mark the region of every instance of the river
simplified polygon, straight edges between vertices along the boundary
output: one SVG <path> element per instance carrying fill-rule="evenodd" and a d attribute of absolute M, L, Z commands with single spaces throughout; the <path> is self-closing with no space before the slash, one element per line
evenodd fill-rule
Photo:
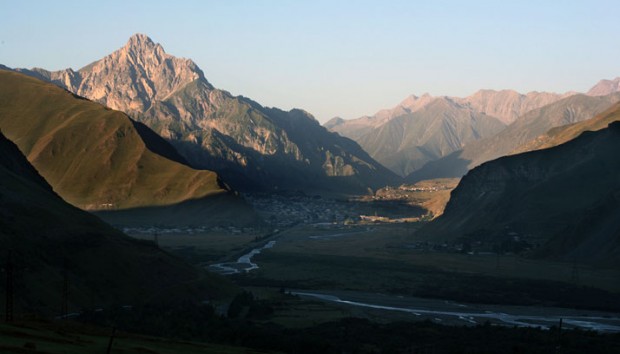
<path fill-rule="evenodd" d="M 595 311 L 545 307 L 537 307 L 502 305 L 465 304 L 435 299 L 426 299 L 400 296 L 349 291 L 330 291 L 312 292 L 300 290 L 294 290 L 291 294 L 309 298 L 352 306 L 383 311 L 394 311 L 412 315 L 421 318 L 428 318 L 436 322 L 445 323 L 477 325 L 488 321 L 493 324 L 509 326 L 532 327 L 548 329 L 552 326 L 557 326 L 562 318 L 564 328 L 578 328 L 603 332 L 620 332 L 620 314 Z"/>
<path fill-rule="evenodd" d="M 430 319 L 438 323 L 476 325 L 488 321 L 493 324 L 506 326 L 535 327 L 545 329 L 558 325 L 561 319 L 565 328 L 578 328 L 595 331 L 616 333 L 620 332 L 620 314 L 595 311 L 545 307 L 477 304 L 463 304 L 445 300 L 420 298 L 352 291 L 313 291 L 295 290 L 290 293 L 301 297 L 314 298 L 323 301 L 372 310 L 397 312 L 417 317 Z M 238 258 L 236 262 L 227 262 L 210 265 L 209 270 L 224 275 L 229 275 L 252 271 L 260 267 L 251 261 L 253 257 L 260 254 L 262 250 L 273 248 L 277 241 L 273 240 L 260 247 L 254 249 Z M 336 234 L 322 236 L 326 239 L 348 235 L 356 233 Z"/>
<path fill-rule="evenodd" d="M 258 254 L 260 254 L 263 249 L 267 249 L 272 248 L 276 243 L 275 239 L 266 243 L 263 247 L 256 248 L 238 258 L 236 262 L 231 262 L 219 263 L 208 266 L 209 270 L 219 274 L 226 275 L 237 274 L 243 272 L 248 272 L 260 268 L 257 264 L 252 262 L 252 258 Z"/>

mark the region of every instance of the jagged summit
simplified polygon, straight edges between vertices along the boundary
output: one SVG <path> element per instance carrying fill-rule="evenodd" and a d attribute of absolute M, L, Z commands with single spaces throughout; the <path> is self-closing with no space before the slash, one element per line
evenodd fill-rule
<path fill-rule="evenodd" d="M 152 60 L 157 63 L 160 63 L 168 57 L 178 59 L 167 54 L 164 49 L 159 43 L 155 43 L 151 38 L 144 34 L 137 33 L 131 36 L 123 48 L 119 49 L 119 51 L 132 56 L 134 59 L 143 61 Z M 186 60 L 198 68 L 191 60 Z M 182 60 L 185 58 L 178 58 Z"/>
<path fill-rule="evenodd" d="M 154 42 L 148 35 L 140 33 L 136 33 L 130 37 L 125 47 L 153 47 L 157 45 Z"/>
<path fill-rule="evenodd" d="M 70 91 L 97 101 L 111 108 L 128 112 L 142 112 L 150 108 L 154 102 L 162 100 L 187 85 L 197 80 L 210 87 L 201 70 L 193 61 L 183 58 L 177 58 L 166 53 L 163 47 L 152 40 L 145 34 L 136 34 L 131 36 L 125 46 L 100 60 L 79 70 L 80 80 L 78 84 L 72 87 L 65 84 Z M 66 83 L 67 79 L 60 82 Z"/>

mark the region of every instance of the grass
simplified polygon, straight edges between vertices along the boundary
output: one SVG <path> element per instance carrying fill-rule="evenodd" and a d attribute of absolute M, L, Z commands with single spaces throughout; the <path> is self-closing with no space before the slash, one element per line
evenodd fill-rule
<path fill-rule="evenodd" d="M 20 74 L 1 70 L 0 75 L 0 126 L 5 135 L 16 143 L 29 160 L 62 197 L 72 204 L 84 209 L 123 209 L 143 206 L 168 205 L 192 199 L 196 199 L 225 192 L 218 184 L 216 174 L 210 171 L 199 171 L 151 152 L 129 118 L 123 113 L 107 109 L 101 105 L 87 100 L 79 99 L 58 87 Z"/>
<path fill-rule="evenodd" d="M 405 267 L 410 266 L 429 267 L 444 272 L 467 273 L 503 278 L 503 277 L 557 281 L 574 282 L 573 275 L 576 266 L 578 274 L 577 285 L 594 287 L 616 292 L 620 292 L 620 282 L 615 281 L 620 278 L 620 270 L 612 268 L 603 268 L 571 263 L 532 259 L 511 255 L 479 254 L 473 255 L 456 253 L 421 251 L 409 247 L 417 240 L 415 232 L 421 224 L 402 224 L 398 225 L 377 225 L 351 228 L 342 230 L 324 229 L 309 227 L 298 227 L 283 234 L 276 247 L 260 255 L 257 259 L 269 261 L 269 256 L 279 253 L 299 253 L 303 255 L 319 255 L 340 256 L 400 262 Z M 316 239 L 308 238 L 313 235 L 343 233 L 351 232 L 350 236 Z"/>
<path fill-rule="evenodd" d="M 390 293 L 428 297 L 449 298 L 461 301 L 533 305 L 538 304 L 615 309 L 619 291 L 617 280 L 620 272 L 613 269 L 602 269 L 578 266 L 579 278 L 573 281 L 573 264 L 527 259 L 509 255 L 471 255 L 455 253 L 444 253 L 416 250 L 406 247 L 416 240 L 412 232 L 418 225 L 378 225 L 370 229 L 328 230 L 316 228 L 300 227 L 283 234 L 278 240 L 276 247 L 265 251 L 254 258 L 261 268 L 254 272 L 237 278 L 241 284 L 310 289 L 334 289 Z M 316 239 L 309 236 L 328 235 L 335 233 L 344 236 Z"/>
<path fill-rule="evenodd" d="M 232 234 L 225 232 L 220 232 L 212 231 L 207 233 L 186 234 L 158 234 L 158 241 L 159 246 L 171 252 L 180 256 L 194 264 L 216 261 L 233 254 L 237 254 L 247 248 L 260 235 L 255 233 Z M 131 237 L 143 240 L 152 241 L 155 236 L 148 234 L 130 234 Z"/>
<path fill-rule="evenodd" d="M 82 324 L 74 323 L 65 324 L 59 323 L 26 322 L 14 324 L 0 324 L 0 353 L 37 353 L 62 354 L 106 353 L 112 333 L 112 329 L 86 326 Z M 241 353 L 259 353 L 248 348 L 160 338 L 121 332 L 115 332 L 111 353 L 133 353 L 172 354 L 213 353 L 230 354 Z"/>

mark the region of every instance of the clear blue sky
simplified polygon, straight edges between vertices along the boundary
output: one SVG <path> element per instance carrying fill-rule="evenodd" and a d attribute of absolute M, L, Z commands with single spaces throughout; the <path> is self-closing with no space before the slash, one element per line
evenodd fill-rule
<path fill-rule="evenodd" d="M 245 95 L 265 105 L 289 109 L 295 107 L 306 109 L 323 122 L 334 116 L 354 118 L 393 106 L 410 94 L 466 96 L 481 88 L 499 89 L 510 88 L 520 91 L 585 91 L 600 79 L 620 76 L 619 1 L 540 0 L 536 1 L 341 1 L 337 0 L 157 1 L 64 1 L 0 0 L 0 63 L 12 67 L 42 67 L 54 70 L 69 67 L 77 69 L 120 48 L 134 32 L 146 33 L 170 54 L 191 58 L 201 67 L 212 84 L 237 95 Z"/>

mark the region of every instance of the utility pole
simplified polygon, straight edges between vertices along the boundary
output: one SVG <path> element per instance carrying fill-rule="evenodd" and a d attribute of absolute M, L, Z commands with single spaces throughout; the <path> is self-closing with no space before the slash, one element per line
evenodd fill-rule
<path fill-rule="evenodd" d="M 11 251 L 8 251 L 8 255 L 7 260 L 5 267 L 6 279 L 6 292 L 5 315 L 5 322 L 13 322 L 13 309 L 14 287 L 14 273 L 13 275 L 14 270 L 12 260 L 12 256 Z"/>
<path fill-rule="evenodd" d="M 67 319 L 68 313 L 68 274 L 66 264 L 66 260 L 64 264 L 63 275 L 62 297 L 61 300 L 61 319 Z"/>
<path fill-rule="evenodd" d="M 556 353 L 559 354 L 561 353 L 561 338 L 562 332 L 563 318 L 560 318 L 558 330 L 558 343 L 556 347 Z"/>
<path fill-rule="evenodd" d="M 116 327 L 113 327 L 112 329 L 112 333 L 109 340 L 107 349 L 106 354 L 110 354 L 112 349 L 114 339 L 116 331 Z"/>

